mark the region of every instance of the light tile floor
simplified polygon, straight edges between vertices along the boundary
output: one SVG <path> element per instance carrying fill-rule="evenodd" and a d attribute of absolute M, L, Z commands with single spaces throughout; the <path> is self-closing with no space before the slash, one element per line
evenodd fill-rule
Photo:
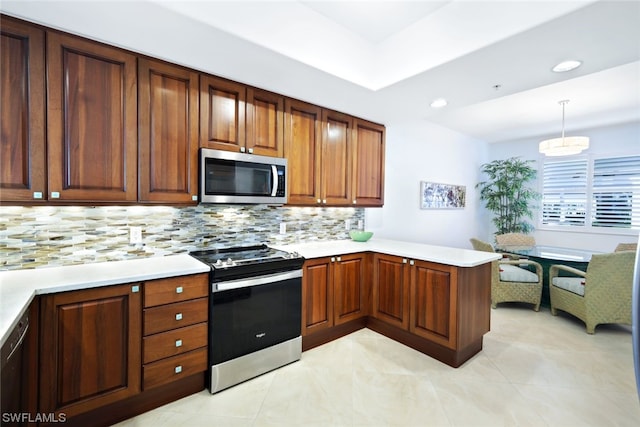
<path fill-rule="evenodd" d="M 484 338 L 484 349 L 457 370 L 370 330 L 365 329 L 304 353 L 300 361 L 213 395 L 203 391 L 118 424 L 119 427 L 142 426 L 160 427 L 169 426 L 624 426 L 640 426 L 640 404 L 636 393 L 631 344 L 631 328 L 623 326 L 598 326 L 595 336 L 586 334 L 584 324 L 568 315 L 553 316 L 544 308 L 538 313 L 523 306 L 504 304 L 492 311 L 491 330 Z"/>

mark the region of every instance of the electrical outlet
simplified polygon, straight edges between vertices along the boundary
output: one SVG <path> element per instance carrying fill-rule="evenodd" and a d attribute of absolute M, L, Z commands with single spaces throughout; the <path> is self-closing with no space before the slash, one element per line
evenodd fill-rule
<path fill-rule="evenodd" d="M 130 227 L 130 244 L 141 244 L 142 242 L 142 231 L 141 227 L 137 226 L 134 226 Z"/>
<path fill-rule="evenodd" d="M 345 222 L 345 230 L 347 230 L 347 231 L 351 229 L 351 221 L 350 219 L 346 219 Z"/>
<path fill-rule="evenodd" d="M 286 234 L 287 226 L 286 228 L 286 223 L 282 222 L 281 224 L 280 222 L 280 231 L 279 229 L 280 234 Z"/>
<path fill-rule="evenodd" d="M 358 228 L 359 230 L 363 230 L 364 229 L 364 225 L 363 220 L 358 220 Z"/>

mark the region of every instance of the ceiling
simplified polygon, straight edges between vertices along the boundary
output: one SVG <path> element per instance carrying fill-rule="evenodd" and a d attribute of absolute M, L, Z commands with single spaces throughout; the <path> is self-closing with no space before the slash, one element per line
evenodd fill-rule
<path fill-rule="evenodd" d="M 545 0 L 299 1 L 188 1 L 184 0 L 110 1 L 3 1 L 0 6 L 7 13 L 130 48 L 227 77 L 386 124 L 407 120 L 432 122 L 488 142 L 555 136 L 560 132 L 562 111 L 557 102 L 567 98 L 566 131 L 640 121 L 640 1 Z M 204 56 L 183 48 L 169 54 L 172 44 L 161 39 L 169 31 L 172 37 L 197 38 Z M 553 65 L 568 58 L 583 61 L 581 68 L 561 74 L 551 72 Z M 449 100 L 443 109 L 431 109 L 429 103 L 440 96 Z M 128 24 L 137 37 L 125 34 Z"/>

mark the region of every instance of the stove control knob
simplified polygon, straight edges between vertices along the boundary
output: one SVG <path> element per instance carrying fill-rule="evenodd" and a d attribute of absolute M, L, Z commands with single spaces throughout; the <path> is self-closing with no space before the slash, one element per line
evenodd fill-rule
<path fill-rule="evenodd" d="M 218 267 L 222 267 L 224 264 L 222 260 L 218 259 L 215 263 L 214 265 Z"/>
<path fill-rule="evenodd" d="M 228 266 L 232 266 L 234 265 L 234 261 L 230 258 L 228 258 L 226 262 L 226 263 Z"/>
<path fill-rule="evenodd" d="M 290 254 L 290 258 L 299 258 L 300 256 L 300 254 L 299 253 L 294 251 Z"/>

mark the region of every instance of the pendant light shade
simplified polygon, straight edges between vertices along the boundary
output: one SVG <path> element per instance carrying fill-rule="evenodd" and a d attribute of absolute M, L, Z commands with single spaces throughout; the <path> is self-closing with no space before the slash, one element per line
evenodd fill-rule
<path fill-rule="evenodd" d="M 589 147 L 589 138 L 581 136 L 565 137 L 564 131 L 565 113 L 565 106 L 570 100 L 563 100 L 558 103 L 562 105 L 562 133 L 561 137 L 542 141 L 539 145 L 539 152 L 548 156 L 561 156 L 578 154 Z"/>

